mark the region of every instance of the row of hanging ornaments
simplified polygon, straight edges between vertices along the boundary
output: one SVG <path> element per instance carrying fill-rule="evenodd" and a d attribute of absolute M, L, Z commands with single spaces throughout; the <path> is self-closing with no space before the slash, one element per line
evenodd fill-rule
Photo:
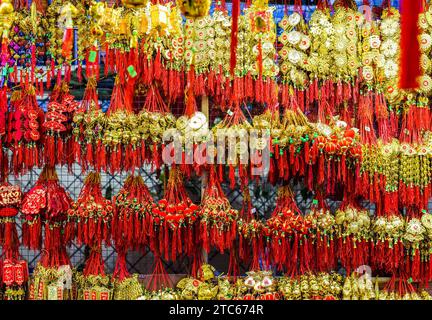
<path fill-rule="evenodd" d="M 234 78 L 231 87 L 226 80 L 214 81 L 229 91 L 230 108 L 224 120 L 212 130 L 215 135 L 219 129 L 230 129 L 235 133 L 252 129 L 270 130 L 271 136 L 269 148 L 273 156 L 269 175 L 272 182 L 297 176 L 306 177 L 308 187 L 328 181 L 326 188 L 328 193 L 334 193 L 339 182 L 354 190 L 354 181 L 360 181 L 357 192 L 367 199 L 385 204 L 381 211 L 393 211 L 392 204 L 417 205 L 424 209 L 430 196 L 430 139 L 428 134 L 429 110 L 426 106 L 427 92 L 422 89 L 414 95 L 397 90 L 397 80 L 399 24 L 399 15 L 396 9 L 386 6 L 381 21 L 367 21 L 360 12 L 338 3 L 333 17 L 323 1 L 307 24 L 303 21 L 299 5 L 295 6 L 295 12 L 282 19 L 280 41 L 284 46 L 280 51 L 281 70 L 307 79 L 305 88 L 293 83 L 291 77 L 283 77 L 280 86 L 282 112 L 277 106 L 276 84 L 260 74 L 262 55 L 273 41 L 275 33 L 255 30 L 253 22 L 261 21 L 262 14 L 270 19 L 264 26 L 271 26 L 271 8 L 261 3 L 253 3 L 239 19 L 238 45 L 232 46 L 230 57 L 255 57 L 246 51 L 251 48 L 258 55 L 252 64 L 255 69 Z M 80 163 L 83 169 L 107 170 L 114 174 L 122 169 L 131 171 L 149 162 L 159 169 L 162 162 L 162 134 L 168 130 L 176 129 L 183 133 L 192 133 L 197 142 L 203 141 L 208 134 L 207 121 L 197 110 L 195 98 L 203 93 L 199 86 L 215 80 L 214 68 L 198 68 L 196 46 L 185 39 L 213 35 L 223 35 L 225 46 L 215 37 L 214 45 L 227 52 L 227 31 L 230 23 L 221 6 L 212 17 L 190 20 L 182 27 L 176 7 L 150 4 L 142 9 L 109 8 L 103 3 L 96 3 L 88 11 L 94 15 L 91 26 L 115 35 L 106 19 L 132 19 L 131 14 L 149 14 L 156 11 L 149 34 L 137 38 L 142 45 L 130 48 L 130 39 L 122 33 L 111 41 L 95 38 L 95 44 L 103 44 L 107 51 L 107 70 L 115 70 L 117 74 L 109 110 L 104 114 L 100 109 L 96 90 L 99 64 L 96 45 L 86 49 L 86 72 L 89 78 L 82 103 L 76 103 L 68 91 L 67 81 L 62 81 L 60 71 L 45 117 L 37 104 L 36 96 L 41 83 L 31 74 L 22 77 L 23 83 L 11 96 L 9 109 L 4 97 L 2 106 L 3 145 L 12 151 L 11 170 L 16 174 L 25 172 L 35 166 Z M 246 100 L 237 95 L 247 88 L 253 93 L 265 92 L 264 87 L 269 88 L 267 108 L 263 115 L 255 117 L 250 124 L 239 107 Z M 170 51 L 164 45 L 178 45 L 179 41 L 194 50 L 192 64 L 186 70 L 178 65 L 173 70 L 164 56 Z M 176 119 L 169 111 L 170 91 L 178 79 L 186 86 L 185 116 Z M 147 97 L 141 112 L 134 114 L 132 104 L 135 87 L 145 87 Z M 429 10 L 420 17 L 424 29 L 421 61 L 427 61 Z M 30 15 L 17 14 L 22 24 L 29 26 L 43 18 L 34 5 Z M 153 35 L 155 30 L 166 30 L 167 26 L 159 24 L 161 12 L 169 12 L 171 33 Z M 235 161 L 229 167 L 230 184 L 234 184 L 234 170 L 238 167 L 240 176 L 249 176 L 249 171 Z M 243 65 L 235 59 L 223 60 L 228 74 Z M 315 71 L 294 67 L 294 61 L 306 61 Z M 60 4 L 55 2 L 45 11 L 52 23 L 52 16 Z M 259 139 L 250 151 L 262 151 L 268 144 Z M 199 48 L 211 47 L 213 42 L 197 40 Z M 299 55 L 303 47 L 306 59 L 282 59 Z M 222 58 L 227 56 L 210 52 L 209 56 Z M 262 61 L 262 66 L 267 65 L 271 54 Z M 239 157 L 248 150 L 239 147 Z M 70 2 L 64 10 L 73 12 Z M 255 37 L 247 34 L 248 30 L 256 31 Z M 128 49 L 116 47 L 122 41 Z M 192 168 L 183 166 L 188 176 Z M 54 67 L 47 75 L 56 76 Z M 184 92 L 175 85 L 174 93 Z M 7 87 L 0 93 L 6 98 Z M 9 77 L 14 78 L 17 72 L 13 70 Z M 218 96 L 207 93 L 216 101 Z M 180 75 L 186 71 L 186 80 Z M 333 64 L 340 68 L 328 68 Z"/>
<path fill-rule="evenodd" d="M 231 21 L 222 7 L 217 6 L 214 15 L 187 21 L 183 27 L 177 6 L 151 5 L 139 9 L 111 8 L 100 2 L 93 4 L 88 11 L 89 21 L 77 21 L 79 45 L 79 77 L 85 60 L 85 72 L 89 79 L 83 103 L 78 107 L 72 100 L 55 65 L 66 67 L 65 80 L 70 78 L 70 64 L 60 62 L 72 60 L 68 47 L 56 48 L 55 43 L 62 42 L 63 36 L 42 29 L 60 17 L 63 11 L 73 15 L 72 5 L 53 2 L 42 16 L 32 5 L 31 14 L 27 11 L 5 13 L 5 30 L 11 29 L 9 47 L 4 47 L 5 74 L 13 81 L 21 74 L 20 90 L 12 95 L 10 103 L 13 116 L 2 118 L 1 126 L 9 133 L 2 138 L 3 145 L 13 150 L 12 168 L 15 173 L 23 172 L 36 165 L 80 162 L 84 168 L 90 166 L 115 172 L 123 168 L 130 171 L 149 161 L 158 167 L 161 163 L 162 135 L 168 129 L 176 128 L 183 132 L 193 130 L 198 143 L 207 134 L 206 123 L 202 115 L 196 112 L 196 98 L 205 95 L 217 106 L 237 114 L 237 106 L 245 102 L 264 102 L 275 121 L 256 121 L 257 128 L 270 129 L 276 149 L 287 147 L 284 127 L 277 118 L 281 114 L 275 106 L 278 102 L 284 109 L 306 114 L 311 122 L 320 123 L 320 129 L 312 133 L 329 138 L 332 132 L 326 125 L 333 125 L 339 120 L 339 125 L 358 128 L 366 162 L 364 170 L 370 178 L 384 174 L 389 182 L 387 189 L 394 189 L 394 182 L 388 171 L 408 185 L 428 191 L 429 180 L 427 171 L 430 154 L 429 121 L 428 97 L 430 92 L 429 64 L 430 34 L 430 11 L 421 14 L 419 21 L 421 28 L 421 65 L 424 72 L 416 92 L 398 90 L 400 21 L 397 9 L 385 6 L 381 21 L 370 21 L 342 1 L 335 4 L 334 16 L 323 1 L 306 24 L 302 17 L 300 5 L 295 6 L 295 12 L 279 21 L 282 31 L 277 41 L 282 45 L 277 62 L 274 44 L 276 37 L 271 7 L 255 1 L 239 19 L 238 32 L 228 32 Z M 56 92 L 44 124 L 35 96 L 43 91 L 43 81 L 37 76 L 35 38 L 50 35 L 47 52 L 52 70 L 46 74 L 48 84 L 56 77 Z M 109 112 L 105 115 L 99 110 L 96 87 L 99 74 L 99 46 L 106 50 L 105 72 L 116 71 L 117 77 Z M 357 159 L 361 153 L 349 138 L 321 149 L 331 157 L 336 153 Z M 28 73 L 10 67 L 19 64 L 18 54 L 13 54 L 21 40 L 33 49 L 30 55 L 32 63 Z M 184 88 L 187 92 L 185 117 L 175 123 L 168 106 L 183 97 Z M 142 112 L 136 115 L 132 109 L 133 93 L 143 87 L 147 97 Z M 383 157 L 407 158 L 404 172 L 397 165 L 381 171 Z M 147 21 L 145 32 L 139 33 L 135 21 Z M 116 33 L 112 26 L 125 25 L 127 32 Z M 20 39 L 19 34 L 33 34 L 32 40 Z M 249 125 L 236 123 L 231 126 L 236 130 Z M 290 142 L 296 139 L 296 132 L 287 137 Z M 7 113 L 7 105 L 3 103 L 2 111 Z M 32 105 L 27 111 L 23 106 L 28 104 Z M 231 82 L 230 71 L 235 75 Z M 31 30 L 36 24 L 39 30 Z M 382 157 L 372 156 L 378 152 Z"/>
<path fill-rule="evenodd" d="M 401 105 L 412 100 L 419 104 L 428 104 L 425 100 L 431 92 L 431 80 L 429 74 L 430 61 L 427 57 L 431 46 L 430 33 L 430 13 L 426 8 L 419 18 L 423 73 L 418 91 L 412 95 L 398 88 L 399 62 L 400 16 L 398 11 L 390 6 L 390 1 L 384 1 L 380 21 L 358 12 L 354 1 L 340 0 L 333 5 L 333 16 L 327 1 L 320 1 L 309 22 L 304 21 L 301 3 L 296 0 L 293 13 L 285 15 L 279 23 L 281 34 L 277 36 L 273 15 L 274 7 L 270 7 L 265 1 L 254 1 L 241 16 L 233 9 L 234 19 L 229 17 L 223 4 L 216 4 L 213 16 L 207 15 L 210 2 L 199 3 L 196 10 L 205 8 L 206 12 L 185 8 L 189 3 L 141 4 L 135 8 L 109 7 L 103 2 L 92 3 L 87 9 L 79 2 L 74 6 L 70 2 L 54 1 L 44 13 L 38 12 L 36 3 L 29 10 L 1 12 L 3 19 L 2 29 L 9 35 L 3 41 L 5 45 L 3 64 L 7 64 L 9 77 L 15 79 L 18 72 L 11 67 L 18 64 L 30 67 L 30 78 L 39 90 L 42 83 L 36 73 L 36 64 L 39 44 L 45 46 L 49 66 L 54 67 L 46 76 L 57 77 L 55 66 L 66 62 L 66 78 L 70 78 L 70 63 L 72 59 L 71 43 L 64 41 L 73 26 L 78 29 L 78 74 L 80 78 L 84 62 L 86 75 L 99 75 L 99 47 L 106 51 L 105 71 L 114 70 L 119 73 L 122 83 L 124 76 L 142 76 L 144 84 L 149 85 L 158 80 L 167 101 L 173 102 L 183 94 L 185 85 L 191 85 L 191 91 L 196 97 L 204 95 L 214 98 L 217 105 L 231 107 L 231 100 L 263 102 L 271 105 L 278 101 L 278 81 L 281 106 L 309 111 L 320 100 L 329 100 L 328 105 L 320 106 L 315 118 L 325 123 L 336 111 L 347 122 L 351 122 L 353 105 L 360 103 L 359 95 L 372 100 L 373 105 L 382 103 L 381 92 L 392 109 L 403 109 Z M 65 29 L 54 33 L 54 21 L 64 21 Z M 22 44 L 31 49 L 31 53 L 19 55 Z M 190 18 L 183 25 L 180 11 Z M 193 79 L 183 79 L 184 72 L 193 74 Z M 135 65 L 127 62 L 144 59 L 148 59 Z M 388 118 L 381 110 L 376 118 Z M 230 86 L 230 71 L 234 77 Z M 385 137 L 387 132 L 379 132 Z M 231 33 L 231 24 L 235 29 Z"/>
<path fill-rule="evenodd" d="M 127 178 L 122 189 L 109 201 L 102 195 L 100 174 L 92 172 L 87 175 L 78 199 L 74 202 L 59 182 L 54 168 L 45 167 L 34 187 L 23 195 L 18 187 L 5 183 L 0 186 L 1 213 L 0 236 L 3 253 L 1 268 L 2 294 L 5 299 L 93 299 L 89 294 L 95 294 L 98 299 L 130 299 L 140 292 L 141 285 L 137 277 L 128 272 L 126 257 L 129 250 L 144 251 L 148 248 L 154 256 L 154 270 L 146 286 L 151 293 L 163 288 L 171 288 L 173 284 L 164 267 L 163 261 L 175 261 L 183 255 L 191 261 L 190 275 L 198 277 L 202 266 L 202 253 L 216 250 L 221 253 L 229 252 L 228 280 L 237 280 L 240 264 L 249 265 L 252 272 L 263 270 L 282 272 L 293 280 L 305 275 L 330 273 L 340 264 L 350 274 L 360 266 L 369 265 L 375 273 L 391 274 L 394 278 L 387 288 L 392 293 L 395 280 L 406 289 L 399 292 L 400 297 L 414 293 L 412 282 L 418 283 L 421 288 L 427 287 L 431 277 L 432 215 L 424 212 L 421 219 L 399 215 L 371 217 L 369 211 L 363 209 L 355 198 L 347 194 L 339 208 L 333 213 L 327 206 L 322 194 L 318 193 L 306 215 L 300 211 L 288 186 L 279 187 L 276 206 L 269 219 L 265 220 L 257 215 L 251 201 L 248 186 L 243 187 L 243 205 L 240 211 L 233 209 L 223 192 L 215 170 L 210 170 L 208 183 L 201 205 L 193 205 L 183 185 L 181 170 L 172 167 L 162 200 L 155 202 L 141 177 L 132 175 Z M 86 246 L 90 249 L 82 273 L 73 270 L 67 249 L 73 244 Z M 41 257 L 32 275 L 29 288 L 27 264 L 20 256 L 19 245 L 32 250 L 40 250 Z M 102 246 L 116 248 L 117 258 L 113 274 L 106 274 L 102 252 Z M 22 239 L 20 244 L 15 223 L 19 210 L 22 218 Z"/>
<path fill-rule="evenodd" d="M 189 21 L 175 43 L 195 49 L 181 54 L 176 65 L 161 43 L 176 32 L 167 33 L 168 19 L 160 19 L 163 12 L 170 12 L 170 25 L 174 27 L 178 11 L 170 6 L 152 5 L 142 10 L 150 10 L 152 26 L 159 26 L 147 37 L 152 45 L 143 47 L 146 60 L 142 61 L 138 33 L 130 32 L 122 9 L 107 8 L 103 3 L 92 6 L 93 40 L 90 46 L 81 46 L 89 78 L 84 102 L 78 105 L 68 91 L 70 68 L 66 65 L 65 83 L 53 67 L 49 75 L 57 80 L 46 115 L 37 107 L 36 94 L 44 90 L 33 71 L 23 77 L 21 89 L 11 96 L 12 117 L 8 109 L 6 88 L 2 89 L 5 133 L 9 134 L 5 144 L 13 150 L 11 166 L 16 173 L 47 163 L 38 182 L 25 196 L 21 208 L 25 221 L 23 225 L 23 244 L 32 249 L 43 249 L 31 291 L 44 298 L 46 290 L 58 294 L 60 285 L 46 287 L 63 266 L 70 264 L 66 248 L 73 240 L 92 247 L 83 275 L 74 281 L 81 283 L 83 297 L 94 294 L 101 298 L 109 297 L 110 278 L 105 276 L 101 251 L 102 244 L 115 246 L 119 253 L 114 278 L 122 283 L 128 277 L 125 256 L 128 249 L 148 245 L 155 256 L 155 274 L 164 274 L 161 259 L 174 260 L 182 252 L 194 260 L 192 273 L 196 274 L 200 264 L 200 250 L 192 245 L 195 241 L 208 250 L 214 246 L 220 251 L 231 249 L 230 274 L 236 274 L 239 260 L 252 260 L 252 269 L 258 269 L 260 258 L 266 268 L 272 264 L 293 275 L 315 270 L 332 269 L 337 258 L 349 270 L 366 263 L 401 276 L 406 287 L 409 278 L 426 283 L 430 280 L 429 232 L 431 228 L 429 214 L 421 212 L 429 197 L 429 144 L 413 147 L 412 143 L 422 141 L 426 124 L 417 118 L 428 116 L 428 109 L 416 100 L 425 102 L 427 81 L 423 81 L 418 94 L 406 94 L 397 90 L 397 73 L 389 76 L 398 65 L 398 53 L 392 53 L 398 40 L 398 11 L 389 7 L 384 11 L 381 25 L 366 21 L 344 1 L 331 18 L 327 3 L 321 2 L 308 25 L 303 22 L 298 5 L 295 13 L 282 20 L 281 44 L 286 39 L 280 58 L 286 53 L 286 64 L 280 71 L 289 75 L 281 86 L 281 104 L 286 108 L 281 120 L 275 104 L 278 100 L 275 77 L 279 70 L 273 59 L 275 34 L 272 26 L 271 9 L 264 3 L 255 2 L 237 24 L 239 38 L 232 32 L 230 45 L 214 43 L 221 53 L 230 47 L 230 56 L 215 54 L 219 73 L 211 73 L 205 63 L 207 56 L 203 47 L 191 45 L 195 38 L 213 32 L 201 20 Z M 317 213 L 302 217 L 289 192 L 282 188 L 274 216 L 266 222 L 255 219 L 248 195 L 242 212 L 238 213 L 229 208 L 218 184 L 222 178 L 221 169 L 217 175 L 212 167 L 208 197 L 215 199 L 203 203 L 203 209 L 191 203 L 183 187 L 182 175 L 190 173 L 190 167 L 172 168 L 164 199 L 154 204 L 140 179 L 130 178 L 125 185 L 133 189 L 123 193 L 132 195 L 133 203 L 123 200 L 126 210 L 121 214 L 101 196 L 99 175 L 90 174 L 75 205 L 60 185 L 52 166 L 80 161 L 84 168 L 92 167 L 118 171 L 123 161 L 132 161 L 128 168 L 141 167 L 140 159 L 158 165 L 159 135 L 165 127 L 185 128 L 206 121 L 196 112 L 195 97 L 207 94 L 224 107 L 234 108 L 216 128 L 251 129 L 239 106 L 244 101 L 266 102 L 269 110 L 254 119 L 253 126 L 271 129 L 273 154 L 272 165 L 284 170 L 269 175 L 288 180 L 292 176 L 307 177 L 307 184 L 313 191 L 329 177 L 337 176 L 324 185 L 325 194 L 336 193 L 337 182 L 346 187 L 343 205 L 334 216 L 326 209 L 323 201 L 316 201 Z M 12 217 L 18 213 L 20 191 L 6 184 L 6 193 L 13 193 L 15 200 L 2 212 L 4 251 L 9 253 L 2 269 L 14 295 L 21 296 L 26 277 L 25 264 L 20 260 Z M 106 116 L 98 109 L 96 85 L 99 74 L 97 46 L 103 42 L 107 48 L 107 71 L 116 70 L 117 76 L 110 109 Z M 71 58 L 71 31 L 74 20 L 67 17 L 77 9 L 70 3 L 54 11 L 59 2 L 47 8 L 47 13 L 56 12 L 66 20 L 65 42 L 53 46 L 51 64 Z M 137 116 L 131 109 L 134 84 L 142 77 L 149 88 L 144 111 Z M 185 117 L 179 121 L 171 116 L 162 95 L 170 102 L 178 98 L 183 80 L 187 93 Z M 358 205 L 353 188 L 361 174 L 360 194 L 378 202 L 377 219 L 371 223 L 369 215 Z M 355 37 L 364 25 L 372 25 L 363 38 L 365 53 L 370 46 L 371 56 L 356 60 Z M 0 7 L 5 30 L 11 27 L 7 15 L 14 15 L 9 1 L 3 1 Z M 307 53 L 307 62 L 312 69 L 293 67 L 302 51 Z M 201 3 L 195 8 L 180 7 L 187 16 L 203 16 Z M 34 32 L 38 16 L 35 3 L 27 21 Z M 222 33 L 226 38 L 229 19 L 219 10 Z M 214 94 L 203 91 L 202 83 L 214 81 Z M 138 150 L 133 145 L 141 138 L 153 142 Z M 138 120 L 154 130 L 134 131 Z M 376 142 L 373 122 L 377 122 L 382 141 Z M 8 67 L 6 74 L 13 80 L 19 71 Z M 399 206 L 409 206 L 406 218 L 399 215 Z M 106 41 L 96 38 L 107 31 L 113 38 Z M 188 64 L 186 81 L 181 79 L 182 66 Z M 110 29 L 118 21 L 122 23 L 119 34 Z M 3 46 L 7 61 L 13 65 L 7 46 Z M 244 178 L 249 171 L 239 165 L 239 175 Z M 301 88 L 296 80 L 306 78 L 307 87 Z M 235 6 L 233 13 L 235 26 L 240 9 Z M 422 28 L 427 30 L 429 24 L 426 11 Z M 161 280 L 154 276 L 150 283 L 156 287 Z M 309 120 L 302 114 L 303 110 L 315 115 Z M 61 273 L 71 279 L 71 273 L 67 267 Z M 397 120 L 401 109 L 402 124 L 399 131 Z M 363 145 L 363 150 L 355 149 L 358 139 Z M 241 64 L 253 66 L 236 72 Z M 353 119 L 361 134 L 351 128 Z M 135 280 L 122 287 L 136 286 Z M 338 111 L 342 120 L 332 118 Z M 391 137 L 399 137 L 400 142 L 391 141 Z M 132 130 L 117 130 L 123 125 Z M 230 167 L 231 186 L 234 172 Z M 230 73 L 235 76 L 230 87 Z M 395 106 L 387 110 L 386 102 Z M 363 154 L 363 162 L 355 161 Z M 372 82 L 365 89 L 364 81 Z"/>

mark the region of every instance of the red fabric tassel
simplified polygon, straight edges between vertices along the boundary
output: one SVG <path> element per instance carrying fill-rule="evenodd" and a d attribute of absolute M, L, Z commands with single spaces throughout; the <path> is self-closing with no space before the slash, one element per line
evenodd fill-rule
<path fill-rule="evenodd" d="M 420 49 L 420 45 L 418 37 L 419 36 L 418 17 L 421 12 L 421 0 L 402 0 L 401 5 L 401 38 L 400 42 L 401 54 L 400 62 L 401 60 L 400 72 L 399 87 L 402 89 L 417 89 L 419 86 L 418 81 L 418 77 L 421 76 L 420 57 L 421 54 Z"/>
<path fill-rule="evenodd" d="M 236 54 L 238 39 L 238 19 L 240 12 L 240 0 L 233 0 L 232 3 L 232 24 L 231 33 L 230 64 L 230 72 L 232 76 L 234 76 L 234 72 L 236 65 Z"/>
<path fill-rule="evenodd" d="M 230 188 L 233 189 L 234 189 L 236 181 L 235 176 L 235 169 L 233 165 L 229 165 L 229 174 Z"/>

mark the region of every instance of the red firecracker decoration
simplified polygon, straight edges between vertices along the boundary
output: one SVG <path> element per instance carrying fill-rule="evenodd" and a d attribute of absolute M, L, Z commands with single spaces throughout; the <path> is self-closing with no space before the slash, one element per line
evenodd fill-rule
<path fill-rule="evenodd" d="M 22 173 L 32 168 L 41 164 L 41 158 L 42 124 L 44 121 L 44 114 L 42 109 L 38 106 L 34 87 L 28 84 L 24 84 L 22 90 L 16 91 L 11 95 L 11 107 L 8 116 L 8 134 L 7 141 L 12 151 L 12 155 L 11 166 L 14 173 Z"/>

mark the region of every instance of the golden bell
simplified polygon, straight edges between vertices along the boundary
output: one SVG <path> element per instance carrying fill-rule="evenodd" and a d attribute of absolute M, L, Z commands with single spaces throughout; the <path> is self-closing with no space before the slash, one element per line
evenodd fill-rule
<path fill-rule="evenodd" d="M 145 6 L 147 4 L 147 0 L 122 0 L 123 5 L 128 8 L 137 8 Z"/>
<path fill-rule="evenodd" d="M 0 15 L 8 15 L 14 12 L 14 10 L 13 6 L 11 2 L 11 0 L 3 0 L 1 4 L 0 5 Z"/>
<path fill-rule="evenodd" d="M 91 28 L 91 34 L 97 37 L 99 37 L 103 36 L 104 33 L 102 29 L 99 25 L 96 25 Z"/>
<path fill-rule="evenodd" d="M 153 5 L 150 10 L 152 27 L 154 28 L 163 29 L 167 27 L 168 25 L 168 7 L 162 5 L 156 4 L 158 5 Z"/>
<path fill-rule="evenodd" d="M 118 33 L 124 35 L 128 34 L 128 20 L 125 18 L 124 18 L 120 20 L 118 28 Z"/>
<path fill-rule="evenodd" d="M 142 15 L 141 17 L 141 21 L 139 27 L 139 33 L 142 34 L 146 34 L 149 30 L 149 20 L 147 16 L 146 15 Z"/>
<path fill-rule="evenodd" d="M 203 17 L 207 16 L 209 14 L 209 10 L 211 5 L 211 1 L 207 0 L 177 0 L 177 4 L 185 17 L 191 19 Z"/>

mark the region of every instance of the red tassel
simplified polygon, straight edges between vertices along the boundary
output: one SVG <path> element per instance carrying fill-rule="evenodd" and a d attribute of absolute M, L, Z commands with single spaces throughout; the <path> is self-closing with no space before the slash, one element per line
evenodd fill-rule
<path fill-rule="evenodd" d="M 233 165 L 229 165 L 229 174 L 230 188 L 233 189 L 234 189 L 236 181 L 235 176 L 235 169 Z"/>
<path fill-rule="evenodd" d="M 402 89 L 417 89 L 419 86 L 418 81 L 418 77 L 421 76 L 420 57 L 421 53 L 420 51 L 418 19 L 421 9 L 421 0 L 402 0 L 401 5 L 401 38 L 400 42 L 401 54 L 401 59 L 399 87 Z"/>
<path fill-rule="evenodd" d="M 89 165 L 93 165 L 93 147 L 91 143 L 87 143 L 86 148 L 86 164 Z"/>
<path fill-rule="evenodd" d="M 417 249 L 416 248 L 413 254 L 411 268 L 411 277 L 412 277 L 414 281 L 418 281 L 420 277 L 420 251 Z"/>
<path fill-rule="evenodd" d="M 82 83 L 82 64 L 79 60 L 78 64 L 77 73 L 78 82 L 81 83 Z"/>
<path fill-rule="evenodd" d="M 57 153 L 57 157 L 56 162 L 57 164 L 61 163 L 61 162 L 63 158 L 64 148 L 63 141 L 58 135 L 57 140 L 57 150 L 56 148 Z"/>
<path fill-rule="evenodd" d="M 233 0 L 232 3 L 232 24 L 231 33 L 230 64 L 230 72 L 232 76 L 234 76 L 234 72 L 236 65 L 236 54 L 238 39 L 238 19 L 240 12 L 240 0 Z"/>

